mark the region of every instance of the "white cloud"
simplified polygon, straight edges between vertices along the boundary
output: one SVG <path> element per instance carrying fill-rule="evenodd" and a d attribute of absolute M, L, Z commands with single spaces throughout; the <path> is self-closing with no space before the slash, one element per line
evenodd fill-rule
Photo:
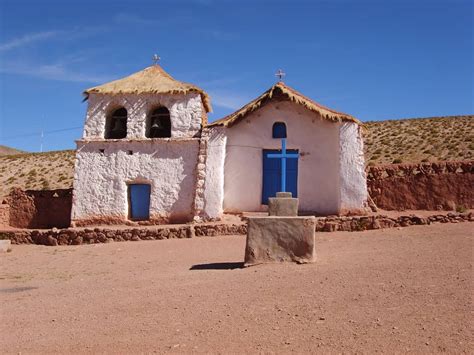
<path fill-rule="evenodd" d="M 0 67 L 0 72 L 8 74 L 16 74 L 29 76 L 43 79 L 69 82 L 92 83 L 103 83 L 111 80 L 111 78 L 103 75 L 94 75 L 73 71 L 62 64 L 44 64 L 42 65 L 28 64 L 8 63 L 10 64 L 5 64 Z"/>
<path fill-rule="evenodd" d="M 29 44 L 40 41 L 55 37 L 63 33 L 63 31 L 47 31 L 43 32 L 40 32 L 28 34 L 13 39 L 0 45 L 0 51 L 7 51 L 15 48 L 22 47 Z"/>
<path fill-rule="evenodd" d="M 247 104 L 251 100 L 246 96 L 234 93 L 230 93 L 225 91 L 210 91 L 209 94 L 211 98 L 211 103 L 216 106 L 229 109 L 236 110 Z"/>

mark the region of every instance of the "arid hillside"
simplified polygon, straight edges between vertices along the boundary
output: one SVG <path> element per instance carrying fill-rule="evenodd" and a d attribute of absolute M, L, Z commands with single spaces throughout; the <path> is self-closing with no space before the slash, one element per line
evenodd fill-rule
<path fill-rule="evenodd" d="M 367 164 L 375 165 L 376 164 L 418 162 L 425 161 L 474 159 L 474 115 L 467 116 L 457 116 L 366 122 L 365 143 L 365 151 Z M 0 197 L 5 196 L 11 188 L 16 186 L 25 189 L 52 189 L 72 187 L 74 160 L 74 150 L 39 153 L 30 153 L 0 156 Z"/>
<path fill-rule="evenodd" d="M 0 156 L 10 155 L 19 154 L 26 153 L 20 150 L 17 150 L 17 149 L 2 145 L 0 145 Z"/>
<path fill-rule="evenodd" d="M 365 155 L 367 164 L 375 165 L 380 164 L 418 162 L 448 160 L 474 159 L 474 114 L 466 116 L 456 116 L 393 120 L 366 122 L 365 125 L 367 130 L 364 136 L 365 140 Z"/>
<path fill-rule="evenodd" d="M 0 198 L 6 195 L 12 187 L 19 187 L 23 189 L 32 189 L 36 190 L 45 189 L 55 189 L 72 187 L 74 164 L 74 150 L 66 150 L 64 151 L 55 151 L 43 153 L 28 153 L 4 156 L 0 156 Z"/>

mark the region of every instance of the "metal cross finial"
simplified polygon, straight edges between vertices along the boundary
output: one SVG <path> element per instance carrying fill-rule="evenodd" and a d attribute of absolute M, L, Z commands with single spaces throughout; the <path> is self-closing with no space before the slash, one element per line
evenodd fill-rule
<path fill-rule="evenodd" d="M 152 58 L 152 59 L 154 63 L 154 65 L 157 65 L 159 61 L 161 58 L 156 54 L 154 54 Z"/>
<path fill-rule="evenodd" d="M 282 69 L 278 69 L 278 70 L 275 74 L 275 76 L 279 78 L 279 81 L 282 81 L 282 78 L 287 74 L 283 72 Z"/>

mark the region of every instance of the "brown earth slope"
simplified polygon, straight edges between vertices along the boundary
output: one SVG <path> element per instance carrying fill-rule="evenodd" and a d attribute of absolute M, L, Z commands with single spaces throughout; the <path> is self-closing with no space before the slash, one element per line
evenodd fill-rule
<path fill-rule="evenodd" d="M 413 162 L 444 160 L 459 160 L 474 159 L 474 115 L 457 116 L 365 122 L 366 130 L 364 135 L 366 162 L 371 165 L 398 162 L 408 163 Z M 74 161 L 74 150 L 32 153 L 18 155 L 0 156 L 0 198 L 8 193 L 12 187 L 19 187 L 23 189 L 64 188 L 72 188 Z"/>

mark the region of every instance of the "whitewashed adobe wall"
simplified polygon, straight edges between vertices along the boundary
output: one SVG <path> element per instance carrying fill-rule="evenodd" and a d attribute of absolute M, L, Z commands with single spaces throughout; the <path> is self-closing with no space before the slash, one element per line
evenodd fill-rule
<path fill-rule="evenodd" d="M 204 204 L 202 216 L 203 218 L 217 219 L 223 214 L 224 188 L 224 169 L 227 137 L 226 136 L 224 127 L 212 127 L 208 133 L 209 137 L 207 144 L 207 151 L 204 190 Z"/>
<path fill-rule="evenodd" d="M 91 219 L 103 219 L 105 223 L 115 223 L 128 219 L 128 200 L 127 183 L 151 183 L 150 216 L 152 220 L 160 220 L 173 222 L 191 220 L 193 213 L 192 207 L 196 180 L 195 172 L 199 143 L 199 139 L 158 139 L 160 140 L 136 141 L 78 141 L 77 148 L 74 181 L 74 190 L 72 216 L 72 222 Z M 105 149 L 104 154 L 99 153 L 99 149 Z M 133 155 L 128 154 L 129 150 L 133 151 Z"/>
<path fill-rule="evenodd" d="M 225 161 L 224 198 L 224 210 L 229 212 L 246 211 L 258 211 L 266 209 L 261 205 L 263 170 L 263 156 L 262 149 L 279 149 L 281 145 L 280 139 L 272 139 L 272 129 L 273 123 L 278 121 L 286 123 L 288 136 L 287 149 L 299 149 L 301 156 L 299 160 L 298 183 L 298 194 L 300 205 L 300 210 L 317 212 L 323 214 L 338 214 L 340 197 L 339 174 L 339 124 L 320 119 L 318 115 L 296 104 L 286 101 L 284 102 L 272 102 L 252 113 L 239 123 L 227 129 L 227 149 Z"/>
<path fill-rule="evenodd" d="M 201 129 L 202 118 L 205 113 L 200 95 L 196 93 L 190 93 L 186 95 L 177 95 L 165 94 L 161 95 L 153 94 L 127 95 L 114 95 L 92 94 L 88 97 L 88 106 L 85 125 L 83 135 L 84 139 L 104 139 L 106 117 L 116 109 L 122 107 L 126 109 L 128 114 L 127 127 L 127 138 L 145 138 L 146 122 L 147 115 L 155 108 L 162 106 L 166 107 L 170 112 L 171 126 L 171 138 L 194 137 Z"/>
<path fill-rule="evenodd" d="M 366 206 L 368 196 L 365 169 L 365 164 L 363 148 L 363 138 L 360 126 L 355 123 L 349 122 L 340 123 L 340 131 L 339 135 L 340 143 L 340 186 L 341 190 L 340 199 L 340 213 L 353 212 L 361 212 Z"/>

